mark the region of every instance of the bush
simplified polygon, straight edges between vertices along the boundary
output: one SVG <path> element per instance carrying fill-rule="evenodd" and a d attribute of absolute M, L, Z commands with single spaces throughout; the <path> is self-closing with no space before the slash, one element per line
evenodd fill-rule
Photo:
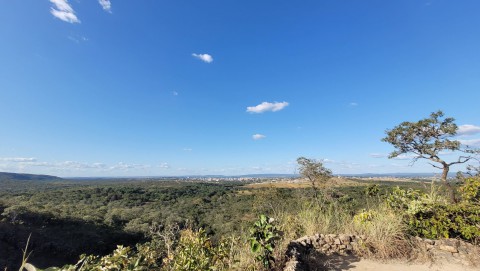
<path fill-rule="evenodd" d="M 434 239 L 443 238 L 460 238 L 469 241 L 480 241 L 480 178 L 470 178 L 460 187 L 457 190 L 461 197 L 461 202 L 453 204 L 448 204 L 446 200 L 435 193 L 428 194 L 415 190 L 404 190 L 397 187 L 393 191 L 388 197 L 387 202 L 391 208 L 402 212 L 405 221 L 409 227 L 412 234 Z M 434 190 L 432 185 L 432 191 Z"/>
<path fill-rule="evenodd" d="M 428 210 L 420 210 L 413 214 L 408 215 L 408 224 L 411 230 L 415 235 L 419 235 L 428 238 L 438 239 L 439 238 L 461 238 L 465 240 L 472 241 L 476 240 L 480 238 L 480 206 L 466 203 L 459 204 L 445 205 L 440 204 L 430 205 Z"/>
<path fill-rule="evenodd" d="M 228 241 L 224 240 L 215 246 L 207 236 L 203 229 L 196 231 L 188 229 L 182 231 L 178 245 L 174 252 L 173 258 L 170 264 L 170 270 L 189 271 L 194 271 L 227 270 L 230 263 L 230 247 Z"/>
<path fill-rule="evenodd" d="M 462 201 L 467 202 L 480 204 L 480 178 L 478 177 L 476 178 L 472 178 L 466 179 L 463 185 L 459 188 L 459 192 L 461 193 L 461 197 Z"/>

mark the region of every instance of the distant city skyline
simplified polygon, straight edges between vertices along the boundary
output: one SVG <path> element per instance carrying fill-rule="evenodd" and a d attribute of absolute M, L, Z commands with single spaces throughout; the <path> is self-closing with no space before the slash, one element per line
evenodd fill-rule
<path fill-rule="evenodd" d="M 425 161 L 410 164 L 412 156 L 403 155 L 394 159 L 387 158 L 393 147 L 381 141 L 386 131 L 404 121 L 417 121 L 438 110 L 455 119 L 460 128 L 456 139 L 469 146 L 480 147 L 480 53 L 479 1 L 388 1 L 372 0 L 352 2 L 306 0 L 300 3 L 288 1 L 160 1 L 138 2 L 109 0 L 87 1 L 45 0 L 5 1 L 0 9 L 0 60 L 0 172 L 45 174 L 63 177 L 154 176 L 275 174 L 296 174 L 296 158 L 302 156 L 320 160 L 336 174 L 389 173 L 423 173 L 440 172 Z M 447 162 L 454 159 L 456 154 L 442 153 Z M 451 173 L 466 169 L 464 165 L 451 167 Z"/>

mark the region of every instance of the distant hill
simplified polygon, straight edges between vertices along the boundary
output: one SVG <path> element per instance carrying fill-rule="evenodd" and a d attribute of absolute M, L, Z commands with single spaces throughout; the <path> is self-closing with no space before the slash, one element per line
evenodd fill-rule
<path fill-rule="evenodd" d="M 58 181 L 63 180 L 62 178 L 54 176 L 48 175 L 26 174 L 20 173 L 16 173 L 0 172 L 0 181 Z"/>

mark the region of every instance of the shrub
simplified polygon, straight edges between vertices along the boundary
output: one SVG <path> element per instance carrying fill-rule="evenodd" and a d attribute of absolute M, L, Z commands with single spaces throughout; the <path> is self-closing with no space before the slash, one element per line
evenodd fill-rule
<path fill-rule="evenodd" d="M 429 210 L 419 210 L 418 212 L 411 214 L 407 217 L 409 227 L 414 234 L 430 238 L 438 239 L 439 238 L 454 238 L 458 237 L 466 240 L 473 241 L 480 238 L 480 206 L 466 203 L 462 203 L 460 204 L 444 205 L 438 204 L 429 206 Z"/>
<path fill-rule="evenodd" d="M 218 245 L 214 245 L 203 229 L 199 229 L 197 232 L 190 229 L 182 231 L 178 245 L 174 252 L 173 259 L 170 265 L 170 270 L 189 271 L 194 271 L 227 270 L 230 262 L 230 248 L 229 243 L 225 240 L 221 241 Z"/>
<path fill-rule="evenodd" d="M 259 220 L 255 222 L 253 226 L 250 230 L 251 236 L 250 240 L 251 248 L 251 252 L 258 254 L 255 259 L 259 262 L 267 269 L 271 269 L 272 265 L 275 261 L 275 258 L 273 257 L 273 253 L 276 243 L 279 238 L 279 233 L 276 227 L 272 223 L 273 219 L 268 217 L 264 215 L 261 215 Z"/>
<path fill-rule="evenodd" d="M 480 204 L 480 177 L 475 177 L 477 178 L 470 178 L 466 179 L 463 185 L 459 188 L 459 192 L 461 193 L 461 197 L 462 201 L 467 202 Z"/>
<path fill-rule="evenodd" d="M 393 209 L 401 212 L 406 223 L 409 227 L 412 234 L 434 239 L 443 238 L 460 238 L 470 241 L 480 240 L 480 201 L 478 200 L 480 196 L 480 181 L 476 178 L 472 179 L 467 179 L 463 185 L 457 189 L 463 201 L 453 204 L 448 204 L 445 199 L 432 192 L 429 194 L 414 190 L 404 190 L 397 187 L 392 191 L 387 200 L 388 205 Z"/>

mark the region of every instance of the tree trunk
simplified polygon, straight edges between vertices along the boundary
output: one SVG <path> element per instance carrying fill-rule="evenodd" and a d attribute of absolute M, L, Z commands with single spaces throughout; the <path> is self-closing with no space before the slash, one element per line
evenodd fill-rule
<path fill-rule="evenodd" d="M 450 201 L 453 203 L 457 203 L 457 200 L 455 196 L 455 192 L 453 188 L 449 182 L 448 183 L 448 179 L 449 165 L 445 163 L 444 165 L 443 163 L 442 180 L 443 181 L 445 186 L 446 186 L 449 193 Z"/>

